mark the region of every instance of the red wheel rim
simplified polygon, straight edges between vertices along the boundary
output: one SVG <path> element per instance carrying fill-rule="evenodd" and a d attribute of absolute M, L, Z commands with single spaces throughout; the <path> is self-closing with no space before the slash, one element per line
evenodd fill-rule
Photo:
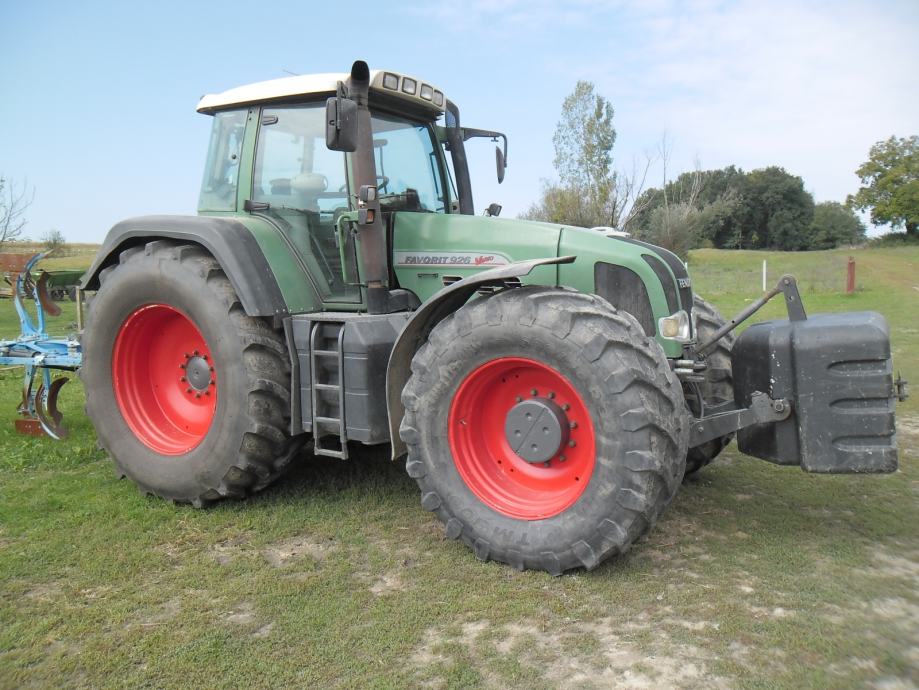
<path fill-rule="evenodd" d="M 456 468 L 469 489 L 483 502 L 498 512 L 510 517 L 531 520 L 547 518 L 560 514 L 576 502 L 588 485 L 595 465 L 595 438 L 588 408 L 572 384 L 558 371 L 540 362 L 523 358 L 499 358 L 479 366 L 462 381 L 452 402 L 448 418 L 448 440 Z M 505 421 L 510 410 L 521 401 L 532 398 L 550 399 L 563 409 L 569 428 L 569 439 L 547 463 L 531 464 L 518 455 L 508 441 L 505 432 Z"/>
<path fill-rule="evenodd" d="M 207 434 L 216 412 L 217 398 L 216 374 L 207 344 L 197 327 L 186 315 L 168 304 L 150 304 L 137 309 L 123 323 L 115 341 L 112 363 L 113 387 L 117 403 L 125 421 L 137 439 L 150 449 L 163 455 L 181 455 L 197 447 Z"/>

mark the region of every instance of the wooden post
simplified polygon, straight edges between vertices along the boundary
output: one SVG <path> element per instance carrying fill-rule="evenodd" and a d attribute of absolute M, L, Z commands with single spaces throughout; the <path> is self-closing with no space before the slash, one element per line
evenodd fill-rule
<path fill-rule="evenodd" d="M 851 294 L 855 292 L 855 258 L 850 256 L 848 260 L 847 269 L 847 274 L 846 293 Z"/>

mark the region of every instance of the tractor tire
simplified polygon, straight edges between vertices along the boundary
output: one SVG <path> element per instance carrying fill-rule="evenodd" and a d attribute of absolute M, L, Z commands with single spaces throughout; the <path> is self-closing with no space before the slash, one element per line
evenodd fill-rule
<path fill-rule="evenodd" d="M 683 477 L 690 421 L 679 384 L 657 342 L 646 337 L 638 321 L 599 298 L 569 290 L 533 286 L 513 289 L 471 302 L 437 324 L 412 360 L 412 374 L 401 395 L 406 410 L 399 434 L 408 447 L 407 473 L 419 483 L 422 507 L 437 514 L 449 539 L 462 539 L 480 560 L 496 560 L 520 569 L 539 569 L 557 575 L 577 567 L 592 569 L 611 556 L 625 552 L 631 544 L 650 531 L 675 494 Z"/>
<path fill-rule="evenodd" d="M 705 358 L 708 364 L 705 381 L 686 390 L 687 401 L 693 411 L 698 412 L 697 399 L 700 395 L 705 405 L 712 405 L 734 400 L 731 358 L 731 352 L 736 338 L 733 332 L 724 336 Z M 696 319 L 696 336 L 700 344 L 706 342 L 726 321 L 714 306 L 698 295 L 694 295 L 693 309 Z M 732 433 L 689 449 L 687 454 L 686 475 L 693 474 L 711 462 L 730 442 L 735 435 Z"/>
<path fill-rule="evenodd" d="M 156 241 L 120 252 L 119 262 L 100 273 L 100 287 L 89 308 L 83 340 L 84 363 L 80 373 L 86 389 L 86 410 L 94 426 L 101 446 L 112 456 L 118 476 L 130 478 L 144 492 L 197 507 L 228 497 L 243 497 L 270 485 L 284 470 L 301 445 L 303 437 L 290 437 L 290 364 L 285 340 L 263 320 L 246 315 L 229 281 L 214 258 L 199 246 Z"/>

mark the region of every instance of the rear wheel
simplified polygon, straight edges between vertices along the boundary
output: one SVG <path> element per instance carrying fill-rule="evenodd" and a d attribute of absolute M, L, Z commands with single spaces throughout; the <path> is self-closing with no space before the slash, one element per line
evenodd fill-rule
<path fill-rule="evenodd" d="M 675 494 L 683 475 L 689 422 L 678 383 L 657 343 L 646 337 L 636 320 L 594 296 L 552 288 L 529 287 L 510 290 L 470 303 L 437 325 L 412 361 L 412 375 L 403 392 L 406 413 L 399 433 L 409 448 L 407 471 L 420 485 L 423 507 L 438 514 L 448 537 L 462 539 L 478 557 L 558 574 L 575 567 L 593 568 L 608 557 L 625 551 L 636 539 L 648 532 Z"/>
<path fill-rule="evenodd" d="M 735 339 L 734 333 L 729 333 L 718 342 L 705 358 L 708 366 L 705 374 L 706 378 L 704 382 L 689 386 L 686 391 L 687 402 L 695 414 L 700 412 L 700 397 L 702 408 L 734 400 L 731 358 L 731 352 Z M 693 308 L 696 319 L 696 335 L 700 344 L 706 342 L 725 324 L 725 320 L 714 306 L 699 296 L 695 294 Z M 687 454 L 686 475 L 694 473 L 710 463 L 730 442 L 735 434 L 729 434 L 689 449 Z"/>
<path fill-rule="evenodd" d="M 157 241 L 121 252 L 119 263 L 102 271 L 100 288 L 89 309 L 83 342 L 84 364 L 80 373 L 86 388 L 87 408 L 101 445 L 111 454 L 120 475 L 129 477 L 145 492 L 197 505 L 231 496 L 240 497 L 263 488 L 280 475 L 298 448 L 300 439 L 290 438 L 290 366 L 284 339 L 263 321 L 245 314 L 233 289 L 217 262 L 200 247 Z"/>

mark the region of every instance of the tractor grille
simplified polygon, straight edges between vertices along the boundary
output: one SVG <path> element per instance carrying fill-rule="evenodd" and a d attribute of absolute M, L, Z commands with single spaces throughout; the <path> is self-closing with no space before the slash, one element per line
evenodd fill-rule
<path fill-rule="evenodd" d="M 652 308 L 648 294 L 643 281 L 638 274 L 626 267 L 598 261 L 595 265 L 595 291 L 597 295 L 603 298 L 618 309 L 628 312 L 638 320 L 646 335 L 650 337 L 655 335 L 656 331 Z"/>
<path fill-rule="evenodd" d="M 654 252 L 670 269 L 677 283 L 675 287 L 679 295 L 682 309 L 692 316 L 693 298 L 690 279 L 685 266 L 678 256 L 667 250 L 650 244 L 629 238 L 615 237 L 614 240 L 633 244 Z M 673 282 L 669 280 L 662 281 L 667 291 L 666 284 Z"/>

